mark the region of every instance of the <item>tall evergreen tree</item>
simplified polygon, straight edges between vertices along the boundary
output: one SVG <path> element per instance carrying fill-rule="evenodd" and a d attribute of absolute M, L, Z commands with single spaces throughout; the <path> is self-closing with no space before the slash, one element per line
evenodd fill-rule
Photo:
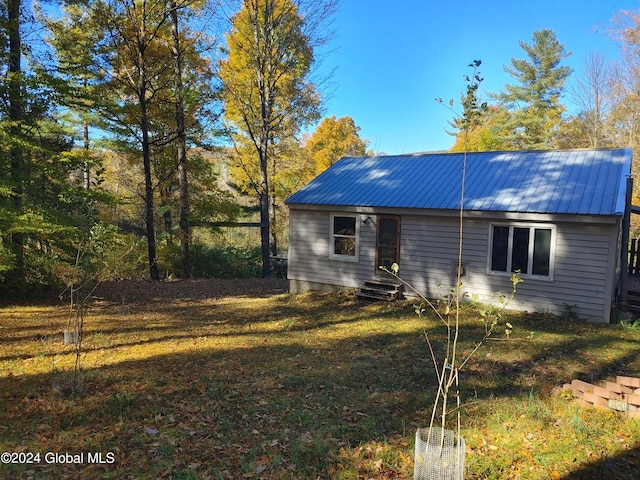
<path fill-rule="evenodd" d="M 7 119 L 4 136 L 7 140 L 9 155 L 4 169 L 5 177 L 11 179 L 7 189 L 12 199 L 14 215 L 19 212 L 22 206 L 24 190 L 23 186 L 24 178 L 24 153 L 21 147 L 22 125 L 24 111 L 22 57 L 22 39 L 20 30 L 22 25 L 22 0 L 8 0 L 2 26 L 7 40 L 4 46 L 3 57 L 5 61 L 6 68 L 3 80 L 6 102 L 2 102 L 8 107 L 3 119 Z M 24 269 L 24 239 L 20 232 L 14 231 L 5 242 L 9 241 L 13 246 L 12 250 L 16 261 L 15 270 L 20 276 Z M 7 258 L 11 258 L 8 253 Z"/>
<path fill-rule="evenodd" d="M 55 19 L 43 17 L 43 22 L 49 33 L 46 40 L 57 58 L 55 69 L 56 78 L 64 85 L 65 91 L 60 100 L 67 111 L 64 120 L 79 130 L 74 136 L 82 142 L 82 150 L 77 152 L 84 157 L 84 168 L 82 174 L 84 187 L 89 190 L 96 181 L 93 170 L 100 169 L 97 152 L 92 151 L 91 126 L 97 123 L 95 116 L 95 87 L 104 80 L 104 75 L 94 62 L 96 39 L 101 34 L 91 14 L 91 10 L 82 5 L 73 3 L 62 8 L 63 16 Z"/>
<path fill-rule="evenodd" d="M 9 0 L 0 10 L 0 97 L 0 203 L 0 270 L 6 271 L 6 277 L 17 285 L 35 281 L 46 281 L 53 261 L 57 258 L 64 258 L 79 234 L 90 222 L 92 210 L 90 194 L 84 191 L 80 182 L 73 179 L 81 178 L 82 167 L 75 156 L 68 154 L 73 145 L 73 138 L 56 120 L 55 111 L 63 91 L 62 85 L 53 81 L 50 74 L 32 54 L 33 50 L 22 35 L 28 22 L 32 22 L 34 17 L 29 10 L 30 6 L 20 0 Z"/>
<path fill-rule="evenodd" d="M 544 29 L 533 33 L 532 43 L 520 42 L 520 46 L 528 56 L 524 59 L 511 58 L 511 66 L 505 66 L 505 71 L 514 77 L 517 83 L 507 84 L 503 92 L 492 96 L 512 112 L 509 128 L 511 133 L 506 140 L 516 149 L 539 149 L 552 147 L 554 136 L 565 108 L 560 103 L 560 97 L 566 80 L 571 73 L 571 68 L 561 64 L 570 54 L 557 39 L 553 30 Z"/>

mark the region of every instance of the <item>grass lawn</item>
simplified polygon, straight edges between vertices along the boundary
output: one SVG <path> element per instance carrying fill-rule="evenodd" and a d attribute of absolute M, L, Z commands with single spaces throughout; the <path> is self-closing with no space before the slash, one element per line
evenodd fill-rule
<path fill-rule="evenodd" d="M 289 295 L 280 283 L 264 288 L 258 280 L 242 282 L 175 282 L 156 286 L 146 283 L 126 285 L 125 309 L 116 290 L 103 292 L 87 311 L 81 357 L 82 385 L 75 395 L 69 392 L 75 358 L 73 347 L 63 345 L 62 334 L 69 317 L 68 305 L 3 306 L 0 310 L 0 452 L 12 452 L 15 460 L 35 460 L 28 464 L 0 464 L 0 478 L 87 479 L 412 479 L 415 428 L 427 425 L 436 382 L 422 333 L 426 329 L 437 346 L 445 333 L 433 317 L 417 318 L 411 302 L 363 303 L 348 292 Z M 499 334 L 486 343 L 461 375 L 462 423 L 466 445 L 466 479 L 640 479 L 640 422 L 612 412 L 583 408 L 557 391 L 562 384 L 576 378 L 595 383 L 621 375 L 640 376 L 640 332 L 615 325 L 595 326 L 567 317 L 514 313 L 507 318 L 515 326 L 509 340 Z M 462 345 L 468 351 L 483 332 L 474 305 L 464 307 Z"/>

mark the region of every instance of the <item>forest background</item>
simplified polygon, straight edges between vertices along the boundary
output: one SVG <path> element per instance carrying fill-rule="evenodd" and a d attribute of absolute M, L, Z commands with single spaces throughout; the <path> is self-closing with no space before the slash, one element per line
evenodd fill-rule
<path fill-rule="evenodd" d="M 229 2 L 206 0 L 95 0 L 37 3 L 26 0 L 9 0 L 0 7 L 0 290 L 3 296 L 72 284 L 88 276 L 94 279 L 267 276 L 279 273 L 271 261 L 286 256 L 288 224 L 284 199 L 343 156 L 375 155 L 352 117 L 323 117 L 323 102 L 332 79 L 318 68 L 333 38 L 331 21 L 339 5 L 336 0 L 249 0 Z M 437 99 L 454 112 L 447 128 L 453 138 L 452 151 L 627 147 L 638 148 L 640 125 L 640 10 L 622 11 L 610 22 L 609 34 L 619 43 L 620 55 L 614 63 L 595 51 L 585 60 L 583 70 L 575 73 L 566 63 L 569 54 L 552 29 L 539 30 L 520 42 L 522 57 L 505 60 L 505 69 L 514 80 L 498 92 L 480 92 L 482 61 L 470 58 L 465 92 L 460 99 Z"/>

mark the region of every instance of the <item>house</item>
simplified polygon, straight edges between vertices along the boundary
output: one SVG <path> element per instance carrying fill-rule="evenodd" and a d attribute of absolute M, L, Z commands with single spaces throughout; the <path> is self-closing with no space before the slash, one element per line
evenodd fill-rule
<path fill-rule="evenodd" d="M 497 293 L 511 291 L 510 273 L 519 269 L 523 281 L 509 307 L 517 310 L 562 313 L 568 309 L 593 322 L 608 322 L 626 260 L 626 247 L 622 256 L 623 219 L 629 208 L 631 149 L 599 149 L 593 150 L 484 152 L 478 153 L 429 153 L 408 155 L 343 158 L 287 199 L 290 215 L 288 274 L 291 292 L 339 287 L 361 287 L 365 281 L 384 274 L 378 266 L 399 263 L 401 277 L 426 295 L 435 298 L 455 284 L 457 268 L 461 188 L 464 171 L 463 243 L 462 264 L 464 290 L 488 302 L 494 301 Z"/>

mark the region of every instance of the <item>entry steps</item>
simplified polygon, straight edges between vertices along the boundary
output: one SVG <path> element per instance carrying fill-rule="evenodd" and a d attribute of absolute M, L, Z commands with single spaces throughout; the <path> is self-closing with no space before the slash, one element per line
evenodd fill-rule
<path fill-rule="evenodd" d="M 402 283 L 393 280 L 377 279 L 374 279 L 365 281 L 363 286 L 359 288 L 357 295 L 359 298 L 391 301 L 401 299 L 403 298 L 402 291 L 403 287 Z"/>
<path fill-rule="evenodd" d="M 633 313 L 633 314 L 638 315 L 640 314 L 640 292 L 630 292 L 632 291 L 628 292 L 628 310 Z"/>

